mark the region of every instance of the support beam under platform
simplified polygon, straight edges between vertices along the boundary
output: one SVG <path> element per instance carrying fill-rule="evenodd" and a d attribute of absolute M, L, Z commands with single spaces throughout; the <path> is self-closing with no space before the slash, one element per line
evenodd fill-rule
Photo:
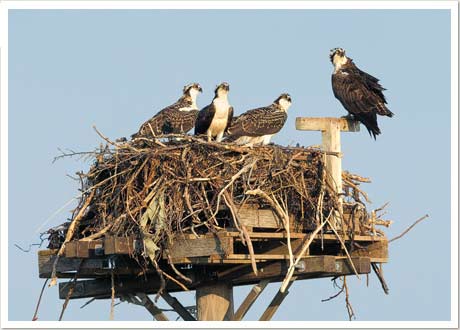
<path fill-rule="evenodd" d="M 260 318 L 259 321 L 270 321 L 273 316 L 276 312 L 279 307 L 286 297 L 288 295 L 290 286 L 292 285 L 296 278 L 294 277 L 293 277 L 287 286 L 285 291 L 283 293 L 279 290 L 263 314 Z"/>
<path fill-rule="evenodd" d="M 253 284 L 258 283 L 262 280 L 266 279 L 272 282 L 278 282 L 283 280 L 288 269 L 289 265 L 289 261 L 281 260 L 283 261 L 273 261 L 265 263 L 260 263 L 259 268 L 260 271 L 258 276 L 254 275 L 250 263 L 232 272 L 215 273 L 218 281 L 231 282 L 233 286 Z M 340 276 L 347 275 L 353 275 L 354 271 L 346 257 L 324 256 L 307 257 L 297 268 L 294 273 L 298 280 L 315 278 Z M 157 276 L 152 274 L 146 277 L 118 276 L 115 282 L 115 291 L 117 296 L 137 292 L 144 292 L 148 294 L 156 293 L 159 290 L 161 282 Z M 69 299 L 90 298 L 95 297 L 99 299 L 111 298 L 111 283 L 110 279 L 105 279 L 80 280 L 75 283 L 75 288 Z M 368 257 L 352 257 L 353 262 L 359 274 L 366 274 L 371 272 L 371 259 Z M 59 283 L 59 297 L 64 300 L 67 297 L 69 286 L 65 283 Z M 167 292 L 184 291 L 172 281 L 168 281 L 166 287 Z M 189 290 L 194 290 L 201 285 L 199 277 L 197 281 L 188 285 Z"/>
<path fill-rule="evenodd" d="M 161 295 L 164 300 L 175 310 L 184 321 L 196 321 L 196 320 L 189 312 L 175 297 L 171 296 L 168 292 L 164 291 L 163 291 Z"/>
<path fill-rule="evenodd" d="M 271 281 L 267 280 L 262 280 L 261 282 L 253 286 L 253 287 L 236 312 L 232 320 L 235 321 L 239 321 L 243 319 L 243 318 L 249 310 L 250 308 L 266 287 L 269 283 Z"/>

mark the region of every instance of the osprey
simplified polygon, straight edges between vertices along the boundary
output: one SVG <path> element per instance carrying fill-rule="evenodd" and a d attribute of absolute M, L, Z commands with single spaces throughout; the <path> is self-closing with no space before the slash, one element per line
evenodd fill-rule
<path fill-rule="evenodd" d="M 201 86 L 197 83 L 192 83 L 183 87 L 183 95 L 173 104 L 161 110 L 157 114 L 142 125 L 137 133 L 133 134 L 132 138 L 153 136 L 161 134 L 179 133 L 184 134 L 193 128 L 199 111 L 196 102 L 197 96 L 202 90 Z"/>
<path fill-rule="evenodd" d="M 376 78 L 359 69 L 354 63 L 352 59 L 345 56 L 345 51 L 341 48 L 333 48 L 330 53 L 330 59 L 334 66 L 334 71 L 332 75 L 332 86 L 334 95 L 349 113 L 349 116 L 359 121 L 365 125 L 370 134 L 375 139 L 381 132 L 377 123 L 377 115 L 392 117 L 393 113 L 386 106 L 386 100 L 383 92 L 385 89 L 379 83 L 379 79 Z"/>
<path fill-rule="evenodd" d="M 229 83 L 224 82 L 216 87 L 213 101 L 199 112 L 195 125 L 195 135 L 206 134 L 209 142 L 214 136 L 219 143 L 220 142 L 225 132 L 231 123 L 233 115 L 233 108 L 228 101 Z"/>
<path fill-rule="evenodd" d="M 279 96 L 271 105 L 250 110 L 239 116 L 235 119 L 229 129 L 229 140 L 234 141 L 238 144 L 243 144 L 248 146 L 252 146 L 255 144 L 260 144 L 267 145 L 274 134 L 275 134 L 281 130 L 287 118 L 287 112 L 292 102 L 291 98 L 289 94 L 284 93 Z"/>

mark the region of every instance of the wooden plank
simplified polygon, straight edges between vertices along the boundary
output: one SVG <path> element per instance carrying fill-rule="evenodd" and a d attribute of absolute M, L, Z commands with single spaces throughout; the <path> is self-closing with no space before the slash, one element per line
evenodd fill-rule
<path fill-rule="evenodd" d="M 238 215 L 241 226 L 242 225 L 259 228 L 284 228 L 282 223 L 271 209 L 258 209 L 251 205 L 246 205 L 238 210 Z"/>
<path fill-rule="evenodd" d="M 70 258 L 93 258 L 99 256 L 104 256 L 103 241 L 102 239 L 98 239 L 98 240 L 86 241 L 77 240 L 71 241 L 66 244 L 64 254 L 65 252 L 65 257 Z"/>
<path fill-rule="evenodd" d="M 112 270 L 108 268 L 107 259 L 101 258 L 72 258 L 60 257 L 56 266 L 56 276 L 59 278 L 66 278 L 73 277 L 80 265 L 82 260 L 85 262 L 80 266 L 79 278 L 110 276 Z M 51 276 L 56 255 L 48 255 L 38 254 L 39 274 L 39 278 L 50 278 Z M 115 271 L 117 275 L 138 275 L 142 270 L 134 260 L 131 259 L 118 262 Z M 152 269 L 146 272 L 156 272 Z"/>
<path fill-rule="evenodd" d="M 73 258 L 77 257 L 77 241 L 70 241 L 65 245 L 65 249 L 64 253 L 67 258 Z"/>
<path fill-rule="evenodd" d="M 334 256 L 311 256 L 301 261 L 293 274 L 300 279 L 304 279 L 325 277 L 345 275 L 353 275 L 354 271 L 347 258 L 341 259 Z M 222 276 L 223 279 L 231 279 L 235 285 L 241 285 L 258 282 L 263 279 L 269 279 L 273 282 L 283 281 L 289 266 L 288 261 L 274 261 L 259 267 L 259 273 L 257 277 L 252 273 L 250 267 L 241 270 L 235 274 L 231 274 Z M 370 258 L 366 257 L 356 257 L 352 259 L 358 273 L 361 274 L 366 274 L 370 273 Z"/>
<path fill-rule="evenodd" d="M 58 263 L 57 261 L 56 270 L 58 277 L 62 273 L 71 273 L 72 278 L 81 263 L 81 259 L 77 258 L 70 258 L 60 257 Z M 38 255 L 39 273 L 39 278 L 50 278 L 52 273 L 54 262 L 56 258 L 56 255 Z M 84 269 L 81 269 L 81 275 L 90 272 L 95 272 L 103 267 L 103 259 L 88 259 L 84 266 Z"/>
<path fill-rule="evenodd" d="M 248 233 L 251 239 L 255 239 L 259 238 L 266 239 L 278 239 L 282 238 L 287 239 L 287 234 L 283 231 L 278 232 L 250 232 Z M 382 236 L 360 235 L 354 235 L 354 241 L 376 241 L 387 240 L 387 238 Z M 181 234 L 176 236 L 177 239 L 200 239 L 206 237 L 212 237 L 216 234 L 210 234 L 198 235 L 198 237 L 192 234 Z M 219 237 L 240 237 L 240 233 L 236 231 L 230 231 L 226 230 L 218 233 Z M 309 233 L 303 233 L 291 232 L 291 239 L 304 238 Z M 323 240 L 328 240 L 337 241 L 337 238 L 335 234 L 323 234 Z M 343 239 L 347 241 L 351 240 L 351 236 L 347 234 L 343 234 Z M 314 240 L 321 240 L 321 236 L 319 234 Z"/>
<path fill-rule="evenodd" d="M 262 280 L 262 281 L 255 285 L 253 287 L 240 306 L 232 319 L 234 321 L 238 321 L 242 320 L 250 308 L 266 287 L 270 282 L 270 280 Z"/>
<path fill-rule="evenodd" d="M 161 295 L 166 302 L 175 310 L 184 321 L 197 321 L 182 304 L 174 297 L 170 295 L 167 291 L 162 291 Z"/>
<path fill-rule="evenodd" d="M 388 253 L 388 240 L 381 240 L 383 241 L 372 242 L 364 244 L 365 249 L 359 249 L 355 248 L 351 255 L 353 256 L 357 256 L 370 257 L 372 262 L 382 262 L 378 260 L 383 260 L 387 261 L 389 256 Z"/>
<path fill-rule="evenodd" d="M 102 279 L 82 280 L 75 282 L 74 290 L 69 299 L 76 299 L 93 297 L 111 299 L 111 282 L 110 278 L 100 278 Z M 116 297 L 120 297 L 122 295 L 131 293 L 131 294 L 142 291 L 146 293 L 153 293 L 158 291 L 160 282 L 158 276 L 154 275 L 150 275 L 146 280 L 142 277 L 141 279 L 137 278 L 120 278 L 115 281 L 115 291 Z M 69 289 L 68 283 L 59 283 L 59 299 L 66 299 Z"/>
<path fill-rule="evenodd" d="M 141 300 L 144 306 L 152 315 L 157 321 L 169 321 L 169 320 L 166 316 L 155 304 L 145 293 L 137 293 L 137 295 Z"/>
<path fill-rule="evenodd" d="M 47 256 L 56 255 L 58 253 L 58 249 L 48 249 L 44 250 L 39 250 L 38 253 L 39 258 L 40 256 L 44 257 L 42 256 Z"/>
<path fill-rule="evenodd" d="M 324 117 L 320 118 L 314 117 L 296 117 L 296 130 L 318 131 L 322 131 L 326 130 L 331 123 L 337 125 L 340 131 L 349 132 L 356 132 L 360 131 L 359 122 L 350 119 L 342 118 Z"/>
<path fill-rule="evenodd" d="M 135 241 L 133 236 L 125 237 L 107 236 L 104 241 L 104 250 L 106 255 L 115 254 L 126 254 L 130 255 L 134 253 L 134 249 Z"/>
<path fill-rule="evenodd" d="M 271 279 L 275 280 L 279 278 L 284 278 L 289 266 L 289 262 L 287 260 L 281 261 L 272 262 L 259 266 L 259 273 L 256 277 L 249 269 L 243 270 L 236 274 L 231 274 L 231 277 L 234 283 L 241 283 L 264 279 Z M 299 267 L 295 270 L 295 275 L 300 275 L 322 273 L 336 273 L 336 258 L 333 256 L 308 256 L 299 263 Z"/>
<path fill-rule="evenodd" d="M 254 258 L 257 260 L 289 260 L 290 255 L 286 254 L 254 254 Z M 231 260 L 250 260 L 251 256 L 250 254 L 231 254 L 227 256 L 226 255 L 226 259 Z M 305 255 L 304 257 L 305 259 L 309 256 Z"/>
<path fill-rule="evenodd" d="M 371 259 L 368 257 L 351 257 L 352 261 L 359 275 L 360 274 L 366 274 L 370 273 L 371 269 Z M 339 273 L 354 274 L 353 268 L 348 258 L 346 257 L 336 257 L 335 272 Z"/>
<path fill-rule="evenodd" d="M 251 239 L 253 238 L 276 239 L 283 238 L 287 238 L 286 232 L 266 233 L 268 232 L 250 232 L 249 235 Z M 354 241 L 380 241 L 387 240 L 387 238 L 378 236 L 362 235 L 354 235 Z M 323 234 L 323 240 L 333 241 L 337 241 L 337 238 L 335 234 Z M 291 233 L 291 239 L 302 238 L 311 234 L 299 233 Z M 226 232 L 226 236 L 238 237 L 241 235 L 237 232 Z M 348 241 L 352 238 L 350 235 L 344 234 L 343 237 L 344 241 Z M 314 240 L 318 241 L 321 240 L 321 236 L 319 234 Z"/>
<path fill-rule="evenodd" d="M 218 283 L 212 283 L 201 285 L 196 289 L 196 295 L 197 317 L 198 321 L 227 321 L 233 319 L 233 288 L 231 282 L 220 282 Z"/>
<path fill-rule="evenodd" d="M 213 237 L 205 237 L 197 239 L 179 239 L 173 241 L 173 245 L 169 247 L 169 254 L 173 260 L 177 258 L 192 257 L 198 257 L 216 255 L 222 256 L 234 253 L 233 252 L 233 239 L 230 237 L 221 237 L 215 236 Z M 165 254 L 162 258 L 166 258 Z"/>

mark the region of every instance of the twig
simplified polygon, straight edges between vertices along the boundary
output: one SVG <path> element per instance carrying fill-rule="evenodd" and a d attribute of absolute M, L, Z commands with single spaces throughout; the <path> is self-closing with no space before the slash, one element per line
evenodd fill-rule
<path fill-rule="evenodd" d="M 64 303 L 63 304 L 61 312 L 59 317 L 59 321 L 61 321 L 63 317 L 65 311 L 70 299 L 71 295 L 72 295 L 75 288 L 75 284 L 77 280 L 79 274 L 80 268 L 84 261 L 82 258 L 78 266 L 77 271 L 74 276 L 70 283 L 70 287 L 68 292 Z"/>
<path fill-rule="evenodd" d="M 388 241 L 389 243 L 394 241 L 402 237 L 408 232 L 416 225 L 420 222 L 429 217 L 429 215 L 427 214 L 417 220 L 410 226 L 399 235 L 393 238 Z"/>
<path fill-rule="evenodd" d="M 372 267 L 378 278 L 381 284 L 382 288 L 387 296 L 389 293 L 389 289 L 383 276 L 383 273 L 381 267 L 380 268 L 375 264 L 377 263 L 371 263 Z"/>
<path fill-rule="evenodd" d="M 162 274 L 169 279 L 175 283 L 182 288 L 183 291 L 189 291 L 189 289 L 183 284 L 173 277 L 166 273 L 167 272 L 162 271 Z"/>
<path fill-rule="evenodd" d="M 52 271 L 51 277 L 51 281 L 49 287 L 56 285 L 57 281 L 56 273 L 56 269 L 57 263 L 59 259 L 64 253 L 66 244 L 72 239 L 76 226 L 79 222 L 83 216 L 95 193 L 96 189 L 93 189 L 78 213 L 73 220 L 68 229 L 65 240 L 58 252 L 54 261 Z"/>
<path fill-rule="evenodd" d="M 171 255 L 168 252 L 167 255 L 168 261 L 170 266 L 176 274 L 177 275 L 185 281 L 189 283 L 190 283 L 194 282 L 188 277 L 183 274 L 178 270 L 177 269 L 172 261 Z"/>
<path fill-rule="evenodd" d="M 308 240 L 303 244 L 301 249 L 294 261 L 290 266 L 280 288 L 280 292 L 283 293 L 286 289 L 294 273 L 295 268 L 306 252 L 313 240 L 319 232 L 320 232 L 327 221 L 327 218 L 326 221 L 316 228 L 314 232 L 310 235 Z M 328 219 L 331 215 L 332 213 L 332 209 L 329 214 Z"/>
<path fill-rule="evenodd" d="M 217 197 L 217 200 L 215 212 L 212 215 L 213 219 L 217 222 L 215 218 L 219 210 L 220 200 L 220 199 L 222 195 L 235 181 L 237 179 L 255 165 L 257 161 L 257 159 L 256 159 L 251 163 L 246 165 L 239 171 L 234 175 L 232 177 L 229 182 L 219 193 Z"/>
<path fill-rule="evenodd" d="M 360 279 L 359 275 L 353 262 L 347 248 L 344 243 L 342 239 L 330 222 L 327 218 L 324 222 L 328 222 L 331 228 L 335 234 L 341 244 L 341 245 L 345 251 L 347 257 L 351 265 L 354 272 L 358 279 Z"/>
<path fill-rule="evenodd" d="M 239 230 L 242 237 L 248 248 L 248 251 L 250 255 L 251 261 L 252 270 L 256 276 L 258 275 L 257 264 L 253 247 L 251 239 L 245 226 L 240 222 L 239 218 L 238 213 L 229 193 L 227 191 L 223 194 L 223 198 L 231 213 L 235 224 L 235 227 Z"/>
<path fill-rule="evenodd" d="M 32 321 L 34 321 L 38 320 L 38 312 L 42 297 L 44 290 L 49 279 L 50 278 L 47 278 L 44 283 L 41 290 L 37 303 L 35 311 L 33 316 Z"/>
<path fill-rule="evenodd" d="M 281 207 L 279 203 L 274 199 L 273 199 L 266 193 L 260 189 L 256 189 L 254 190 L 249 190 L 244 193 L 247 195 L 257 195 L 265 199 L 271 206 L 275 211 L 282 222 L 286 231 L 288 251 L 289 253 L 290 268 L 292 268 L 294 263 L 294 259 L 292 251 L 291 241 L 290 238 L 289 217 L 285 211 Z M 283 293 L 287 285 L 281 288 L 284 290 L 280 291 Z"/>
<path fill-rule="evenodd" d="M 344 276 L 343 279 L 343 283 L 345 290 L 345 294 L 346 294 L 345 298 L 347 310 L 350 322 L 355 316 L 355 315 L 351 304 L 349 300 L 349 292 L 348 287 L 346 281 L 346 276 Z"/>
<path fill-rule="evenodd" d="M 321 302 L 326 302 L 331 300 L 337 297 L 343 292 L 344 292 L 345 287 L 343 284 L 339 291 L 335 294 L 326 299 L 322 299 Z"/>
<path fill-rule="evenodd" d="M 114 313 L 115 295 L 115 287 L 114 272 L 112 268 L 111 275 L 111 303 L 109 320 L 114 320 Z"/>

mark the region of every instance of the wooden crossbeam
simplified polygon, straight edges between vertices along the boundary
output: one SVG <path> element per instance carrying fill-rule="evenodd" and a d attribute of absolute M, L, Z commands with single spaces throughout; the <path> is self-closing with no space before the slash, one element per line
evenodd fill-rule
<path fill-rule="evenodd" d="M 324 256 L 316 256 L 307 258 L 301 261 L 294 273 L 298 280 L 305 279 L 347 275 L 351 275 L 355 273 L 346 257 Z M 258 276 L 254 275 L 249 264 L 245 267 L 233 272 L 223 272 L 217 274 L 217 281 L 230 281 L 233 286 L 253 284 L 258 283 L 262 280 L 266 279 L 272 282 L 278 282 L 283 280 L 289 265 L 287 261 L 283 260 L 260 264 Z M 127 294 L 141 291 L 149 294 L 157 292 L 160 287 L 160 282 L 157 274 L 149 274 L 145 280 L 132 276 L 119 276 L 115 284 L 115 291 L 117 296 L 121 296 Z M 69 299 L 89 298 L 93 297 L 100 298 L 110 298 L 111 294 L 111 281 L 107 277 L 102 279 L 84 280 L 80 280 L 75 283 L 75 289 Z M 368 257 L 352 257 L 353 262 L 359 274 L 366 274 L 371 272 L 371 259 Z M 59 299 L 65 299 L 70 288 L 64 283 L 59 283 Z M 179 286 L 172 281 L 167 281 L 166 291 L 170 292 L 177 292 L 182 290 Z M 193 283 L 188 285 L 189 290 L 194 290 L 204 278 L 196 277 Z"/>
<path fill-rule="evenodd" d="M 331 125 L 336 126 L 339 131 L 350 132 L 356 132 L 360 131 L 360 126 L 358 121 L 351 120 L 346 118 L 324 117 L 316 118 L 318 117 L 297 117 L 295 125 L 297 130 L 316 131 L 325 131 L 329 129 Z"/>
<path fill-rule="evenodd" d="M 164 300 L 181 316 L 184 321 L 196 321 L 196 320 L 187 310 L 176 298 L 170 295 L 167 291 L 163 291 L 161 295 Z"/>
<path fill-rule="evenodd" d="M 233 317 L 232 321 L 238 321 L 242 320 L 251 307 L 270 282 L 270 280 L 262 280 L 262 281 L 255 285 L 253 287 L 240 306 Z"/>

